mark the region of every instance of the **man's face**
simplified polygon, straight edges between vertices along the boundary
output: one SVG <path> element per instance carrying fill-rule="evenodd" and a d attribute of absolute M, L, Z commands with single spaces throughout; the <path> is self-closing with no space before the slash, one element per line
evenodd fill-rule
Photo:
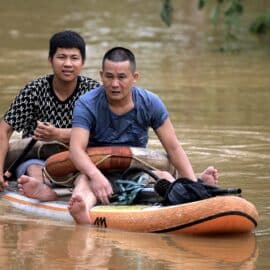
<path fill-rule="evenodd" d="M 131 91 L 132 87 L 138 79 L 138 73 L 136 72 L 132 73 L 130 69 L 130 61 L 114 62 L 109 60 L 105 60 L 103 69 L 100 73 L 101 77 L 106 93 L 108 99 L 112 101 L 120 101 L 131 96 Z"/>
<path fill-rule="evenodd" d="M 54 73 L 57 79 L 61 80 L 66 82 L 75 80 L 80 73 L 84 64 L 84 62 L 81 55 L 80 50 L 76 48 L 58 48 L 56 52 L 52 58 L 49 58 L 49 62 L 50 62 Z"/>

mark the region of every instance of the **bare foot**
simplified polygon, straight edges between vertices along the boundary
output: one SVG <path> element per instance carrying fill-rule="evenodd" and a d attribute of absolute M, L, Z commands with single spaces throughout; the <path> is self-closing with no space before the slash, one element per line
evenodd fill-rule
<path fill-rule="evenodd" d="M 52 201 L 57 199 L 57 194 L 48 186 L 42 182 L 32 177 L 26 176 L 27 175 L 22 175 L 18 180 L 18 185 L 19 191 L 21 194 L 26 196 L 30 198 L 37 199 L 41 201 Z"/>
<path fill-rule="evenodd" d="M 75 195 L 71 197 L 71 198 L 68 205 L 68 209 L 70 213 L 74 219 L 76 223 L 81 224 L 91 224 L 91 222 L 89 214 L 89 210 L 86 206 L 86 205 L 84 201 L 80 195 Z"/>
<path fill-rule="evenodd" d="M 202 172 L 200 178 L 202 180 L 207 184 L 212 185 L 217 185 L 218 183 L 218 170 L 212 166 L 210 166 Z"/>

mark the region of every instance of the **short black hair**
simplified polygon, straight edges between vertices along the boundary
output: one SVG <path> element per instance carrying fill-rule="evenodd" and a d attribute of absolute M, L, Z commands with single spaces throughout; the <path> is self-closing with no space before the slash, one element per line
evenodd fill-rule
<path fill-rule="evenodd" d="M 76 48 L 80 51 L 83 61 L 85 61 L 86 55 L 86 45 L 84 40 L 77 32 L 69 30 L 64 31 L 60 32 L 54 34 L 51 38 L 49 42 L 49 58 L 53 58 L 58 48 L 67 48 L 71 49 L 72 48 Z"/>
<path fill-rule="evenodd" d="M 102 64 L 102 68 L 104 68 L 105 59 L 106 60 L 110 60 L 116 62 L 129 61 L 130 63 L 130 69 L 132 73 L 135 72 L 136 68 L 136 60 L 134 55 L 129 49 L 122 47 L 115 47 L 113 48 L 112 48 L 106 52 L 103 58 Z"/>

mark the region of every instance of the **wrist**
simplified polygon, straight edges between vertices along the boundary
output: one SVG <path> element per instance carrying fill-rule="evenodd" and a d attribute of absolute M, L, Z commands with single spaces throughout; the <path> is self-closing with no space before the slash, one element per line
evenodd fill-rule
<path fill-rule="evenodd" d="M 99 178 L 102 174 L 99 170 L 100 169 L 94 169 L 96 170 L 92 170 L 88 173 L 87 174 L 89 180 L 91 181 L 91 180 Z"/>
<path fill-rule="evenodd" d="M 54 137 L 55 137 L 54 139 L 58 141 L 62 142 L 66 144 L 69 144 L 70 138 L 71 128 L 56 128 L 55 126 Z"/>
<path fill-rule="evenodd" d="M 60 128 L 58 128 L 54 126 L 53 125 L 52 136 L 52 140 L 61 141 L 61 137 L 60 134 L 61 136 Z"/>

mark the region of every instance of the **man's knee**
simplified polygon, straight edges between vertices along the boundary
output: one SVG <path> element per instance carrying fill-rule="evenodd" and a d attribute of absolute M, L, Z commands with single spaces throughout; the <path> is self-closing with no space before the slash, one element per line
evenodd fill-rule
<path fill-rule="evenodd" d="M 41 165 L 35 164 L 31 164 L 33 165 L 29 165 L 26 170 L 26 174 L 29 175 L 35 174 L 38 173 L 42 173 L 42 170 L 43 166 Z"/>
<path fill-rule="evenodd" d="M 16 175 L 18 179 L 22 174 L 27 174 L 29 175 L 36 172 L 37 171 L 41 171 L 41 168 L 44 166 L 45 162 L 44 160 L 36 159 L 31 159 L 24 162 L 19 165 L 16 171 Z"/>

